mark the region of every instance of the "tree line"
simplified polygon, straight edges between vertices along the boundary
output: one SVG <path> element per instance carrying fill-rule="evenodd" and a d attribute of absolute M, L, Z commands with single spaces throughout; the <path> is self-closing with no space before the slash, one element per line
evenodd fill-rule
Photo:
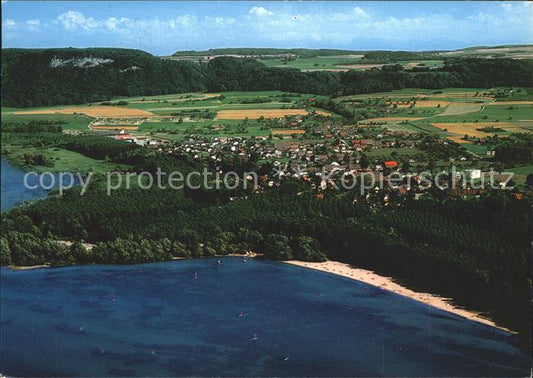
<path fill-rule="evenodd" d="M 402 66 L 393 64 L 365 71 L 332 72 L 328 71 L 302 72 L 297 69 L 268 67 L 256 60 L 227 57 L 218 57 L 206 63 L 160 59 L 140 50 L 94 49 L 3 49 L 1 91 L 2 106 L 29 107 L 68 104 L 79 104 L 110 100 L 116 96 L 152 95 L 198 91 L 242 91 L 279 90 L 289 92 L 331 95 L 344 95 L 387 91 L 409 87 L 437 89 L 447 87 L 474 87 L 489 88 L 499 86 L 533 86 L 533 60 L 454 58 L 446 59 L 444 67 L 421 72 L 404 70 Z M 385 59 L 377 52 L 368 59 Z M 396 60 L 387 53 L 387 59 Z"/>

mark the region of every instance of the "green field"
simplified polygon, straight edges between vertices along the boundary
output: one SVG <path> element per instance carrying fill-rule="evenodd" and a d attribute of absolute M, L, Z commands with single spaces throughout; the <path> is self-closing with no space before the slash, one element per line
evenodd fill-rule
<path fill-rule="evenodd" d="M 510 169 L 509 170 L 509 171 L 519 175 L 526 175 L 533 173 L 533 165 L 526 165 L 524 166 L 517 167 Z"/>
<path fill-rule="evenodd" d="M 360 58 L 347 58 L 340 56 L 342 57 L 322 57 L 302 58 L 298 58 L 294 60 L 276 59 L 264 59 L 260 61 L 266 65 L 272 67 L 283 67 L 309 70 L 332 69 L 338 69 L 337 65 L 347 65 L 360 64 Z"/>
<path fill-rule="evenodd" d="M 80 115 L 49 114 L 36 115 L 16 115 L 3 112 L 7 108 L 2 108 L 2 122 L 14 122 L 27 123 L 33 121 L 38 121 L 42 120 L 52 122 L 58 122 L 64 130 L 75 130 L 79 131 L 88 130 L 88 124 L 94 119 L 88 116 Z M 29 110 L 36 110 L 34 109 L 26 109 Z"/>
<path fill-rule="evenodd" d="M 503 105 L 488 105 L 484 107 L 484 109 L 478 111 L 462 114 L 436 117 L 431 121 L 436 122 L 499 122 L 508 121 L 529 120 L 533 120 L 533 105 Z"/>
<path fill-rule="evenodd" d="M 406 124 L 405 124 L 400 125 L 407 128 L 411 131 L 416 132 L 424 132 L 442 134 L 444 135 L 448 134 L 441 129 L 431 125 L 427 121 L 423 120 L 419 120 L 417 121 L 410 121 L 410 122 Z"/>
<path fill-rule="evenodd" d="M 482 157 L 486 155 L 487 147 L 487 146 L 471 144 L 463 144 L 463 147 L 468 151 L 478 156 Z"/>
<path fill-rule="evenodd" d="M 525 87 L 527 88 L 518 88 L 514 90 L 513 91 L 509 97 L 505 97 L 499 98 L 496 99 L 497 102 L 512 101 L 529 101 L 533 100 L 533 88 L 529 88 Z"/>
<path fill-rule="evenodd" d="M 155 136 L 167 139 L 175 140 L 182 139 L 191 134 L 195 134 L 204 135 L 212 137 L 219 137 L 242 136 L 248 137 L 253 136 L 267 136 L 271 133 L 270 129 L 265 129 L 260 126 L 258 122 L 252 121 L 248 121 L 247 125 L 241 127 L 247 131 L 243 132 L 236 126 L 242 124 L 243 121 L 235 120 L 216 121 L 215 120 L 200 122 L 184 122 L 180 123 L 170 122 L 145 122 L 139 127 L 139 132 L 149 132 Z"/>
<path fill-rule="evenodd" d="M 381 64 L 377 64 L 361 59 L 363 55 L 341 55 L 339 56 L 321 56 L 306 58 L 299 57 L 292 60 L 288 60 L 284 58 L 268 59 L 260 59 L 259 61 L 270 67 L 294 68 L 302 70 L 332 70 L 347 69 L 364 70 L 369 69 L 376 65 L 381 66 Z M 415 64 L 421 67 L 443 67 L 443 60 L 417 60 L 415 61 L 401 61 L 388 64 L 399 64 L 406 68 L 411 68 Z M 354 66 L 363 66 L 351 68 L 341 66 Z"/>
<path fill-rule="evenodd" d="M 31 166 L 32 171 L 39 172 L 60 172 L 64 171 L 85 173 L 90 172 L 97 174 L 104 174 L 110 171 L 118 171 L 127 169 L 127 166 L 112 163 L 108 163 L 104 161 L 93 159 L 79 153 L 59 148 L 44 148 L 13 146 L 7 145 L 2 147 L 2 154 L 6 156 L 15 166 L 24 167 L 24 154 L 29 154 L 34 155 L 41 154 L 53 161 L 53 167 Z"/>

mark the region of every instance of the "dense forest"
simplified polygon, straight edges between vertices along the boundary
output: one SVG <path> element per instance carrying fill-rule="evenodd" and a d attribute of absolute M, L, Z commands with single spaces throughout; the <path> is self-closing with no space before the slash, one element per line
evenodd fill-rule
<path fill-rule="evenodd" d="M 253 59 L 220 57 L 203 64 L 192 62 L 161 59 L 141 51 L 121 49 L 95 49 L 45 49 L 37 50 L 15 49 L 3 49 L 1 93 L 2 106 L 27 107 L 67 104 L 78 104 L 109 100 L 115 96 L 150 95 L 196 91 L 261 90 L 279 90 L 291 92 L 337 95 L 378 92 L 411 87 L 436 89 L 446 87 L 471 87 L 486 88 L 500 86 L 533 86 L 533 60 L 455 58 L 445 60 L 445 67 L 423 71 L 405 69 L 400 65 L 392 64 L 366 71 L 333 72 L 329 71 L 303 72 L 297 69 L 268 67 Z M 397 57 L 377 52 L 368 59 L 389 59 L 394 62 Z M 418 54 L 398 52 L 399 57 L 409 54 Z"/>
<path fill-rule="evenodd" d="M 427 59 L 438 59 L 442 57 L 435 52 L 419 52 L 397 51 L 373 51 L 369 52 L 366 52 L 362 58 L 363 63 L 391 63 L 401 61 L 405 61 Z"/>
<path fill-rule="evenodd" d="M 95 49 L 44 49 L 40 50 L 2 49 L 2 106 L 26 107 L 65 104 L 77 104 L 110 99 L 115 96 L 150 95 L 205 90 L 205 72 L 200 66 L 186 62 L 176 62 L 160 59 L 149 54 L 138 50 L 93 48 Z"/>
<path fill-rule="evenodd" d="M 519 140 L 506 140 L 497 146 L 495 152 L 495 160 L 510 166 L 518 164 L 531 164 L 533 161 L 533 136 L 526 134 Z"/>

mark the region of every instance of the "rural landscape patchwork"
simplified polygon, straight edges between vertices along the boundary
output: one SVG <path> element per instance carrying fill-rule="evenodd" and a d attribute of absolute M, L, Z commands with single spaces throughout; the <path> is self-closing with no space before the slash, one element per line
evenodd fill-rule
<path fill-rule="evenodd" d="M 501 41 L 505 28 L 497 19 L 508 14 L 533 16 L 529 3 L 446 3 L 435 5 L 435 19 L 463 26 L 470 42 L 456 46 L 462 33 L 442 37 L 436 23 L 434 36 L 420 36 L 411 12 L 426 12 L 424 3 L 355 3 L 137 2 L 138 10 L 106 1 L 76 6 L 67 2 L 6 3 L 2 5 L 1 149 L 2 163 L 0 334 L 0 373 L 9 376 L 523 376 L 531 375 L 531 217 L 533 184 L 533 23 L 519 20 L 508 32 L 524 36 L 501 44 L 476 41 Z M 399 27 L 412 37 L 412 45 L 395 49 L 390 29 L 374 41 L 335 44 L 338 29 Z M 160 50 L 158 32 L 181 36 Z M 467 26 L 475 22 L 488 25 L 486 37 Z M 205 24 L 218 25 L 225 34 L 216 36 L 210 26 L 198 31 Z M 248 37 L 238 31 L 253 22 Z M 102 11 L 90 16 L 89 4 Z M 300 23 L 301 36 L 291 24 Z"/>

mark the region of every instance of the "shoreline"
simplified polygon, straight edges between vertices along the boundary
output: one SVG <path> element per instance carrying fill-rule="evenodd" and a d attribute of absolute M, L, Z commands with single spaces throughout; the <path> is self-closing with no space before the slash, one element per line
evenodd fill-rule
<path fill-rule="evenodd" d="M 446 298 L 438 295 L 422 292 L 418 292 L 401 285 L 394 281 L 392 277 L 388 277 L 382 276 L 372 271 L 354 267 L 349 264 L 329 260 L 325 262 L 307 262 L 294 260 L 280 261 L 281 262 L 290 265 L 316 270 L 337 275 L 351 279 L 385 290 L 411 299 L 443 311 L 448 312 L 466 319 L 496 328 L 503 331 L 513 334 L 519 334 L 508 328 L 498 325 L 492 320 L 475 311 L 466 309 L 453 304 L 451 298 Z"/>
<path fill-rule="evenodd" d="M 489 318 L 485 317 L 479 312 L 463 308 L 453 304 L 451 298 L 447 298 L 434 294 L 415 291 L 399 284 L 391 277 L 382 276 L 370 270 L 363 269 L 354 267 L 349 264 L 329 260 L 325 262 L 309 262 L 294 260 L 277 261 L 276 262 L 304 268 L 316 270 L 340 276 L 364 283 L 405 297 L 443 311 L 448 312 L 471 321 L 477 322 L 513 334 L 519 333 L 507 328 L 499 325 Z M 263 256 L 253 252 L 247 252 L 245 253 L 233 253 L 226 255 L 222 255 L 208 256 L 213 258 L 222 257 L 237 257 L 260 258 Z M 44 263 L 43 265 L 23 266 L 9 265 L 8 268 L 17 271 L 22 271 L 52 267 Z M 180 257 L 174 257 L 171 261 L 179 261 L 188 260 L 188 258 Z M 68 242 L 63 241 L 66 245 Z"/>
<path fill-rule="evenodd" d="M 52 266 L 48 264 L 43 264 L 41 265 L 22 266 L 12 265 L 8 265 L 7 267 L 12 270 L 17 271 L 21 271 L 37 269 L 46 268 L 51 268 Z"/>

